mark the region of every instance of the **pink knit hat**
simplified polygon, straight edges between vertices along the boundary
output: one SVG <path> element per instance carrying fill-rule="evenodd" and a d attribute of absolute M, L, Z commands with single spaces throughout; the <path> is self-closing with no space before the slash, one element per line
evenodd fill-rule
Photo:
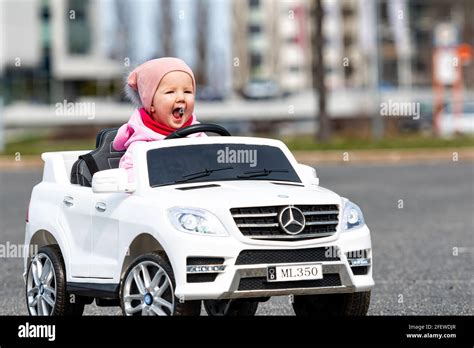
<path fill-rule="evenodd" d="M 196 87 L 194 75 L 189 66 L 181 59 L 170 57 L 165 57 L 156 59 L 150 60 L 140 65 L 132 71 L 128 77 L 127 84 L 139 94 L 141 102 L 144 108 L 149 112 L 151 107 L 154 95 L 163 77 L 168 73 L 174 71 L 181 71 L 189 74 L 192 79 L 194 90 L 195 93 Z"/>

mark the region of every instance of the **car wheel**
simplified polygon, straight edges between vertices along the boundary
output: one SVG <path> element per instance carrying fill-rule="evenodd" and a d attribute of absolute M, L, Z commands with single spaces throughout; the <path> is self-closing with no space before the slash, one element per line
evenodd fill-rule
<path fill-rule="evenodd" d="M 347 293 L 339 294 L 316 295 L 304 296 L 295 296 L 292 304 L 294 311 L 297 316 L 319 317 L 353 316 L 366 316 L 369 307 L 371 291 L 366 292 Z"/>
<path fill-rule="evenodd" d="M 175 286 L 175 279 L 171 265 L 167 258 L 157 253 L 149 253 L 138 257 L 131 265 L 125 274 L 120 291 L 120 298 L 122 310 L 124 315 L 129 316 L 133 315 L 138 316 L 160 315 L 167 316 L 173 315 L 190 316 L 199 316 L 201 309 L 201 301 L 186 301 L 182 302 L 176 297 L 174 292 Z"/>
<path fill-rule="evenodd" d="M 258 308 L 259 302 L 257 301 L 231 300 L 204 300 L 204 307 L 206 311 L 209 316 L 254 316 Z"/>
<path fill-rule="evenodd" d="M 44 315 L 48 316 L 59 315 L 82 315 L 84 308 L 84 304 L 80 302 L 72 303 L 66 291 L 66 274 L 63 260 L 61 252 L 57 245 L 50 245 L 39 249 L 38 253 L 32 258 L 28 266 L 26 285 L 26 298 L 28 311 L 30 315 Z"/>

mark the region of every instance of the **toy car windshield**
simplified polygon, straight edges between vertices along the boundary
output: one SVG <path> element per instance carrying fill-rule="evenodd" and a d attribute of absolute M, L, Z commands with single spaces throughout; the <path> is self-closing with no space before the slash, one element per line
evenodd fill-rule
<path fill-rule="evenodd" d="M 301 183 L 300 179 L 285 155 L 279 148 L 266 145 L 224 144 L 198 144 L 200 145 L 167 147 L 147 151 L 148 170 L 150 186 L 154 187 L 191 182 L 201 182 L 235 180 L 260 180 L 283 181 Z"/>

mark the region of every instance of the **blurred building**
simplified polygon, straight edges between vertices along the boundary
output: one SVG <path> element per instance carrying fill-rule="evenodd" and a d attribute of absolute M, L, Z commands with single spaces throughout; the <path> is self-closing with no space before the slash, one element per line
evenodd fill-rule
<path fill-rule="evenodd" d="M 341 0 L 337 1 L 329 0 L 323 0 L 323 6 L 325 13 L 325 18 L 323 24 L 323 32 L 325 45 L 324 60 L 326 68 L 326 79 L 327 87 L 331 90 L 342 88 L 353 88 L 362 87 L 365 82 L 365 78 L 364 71 L 366 62 L 363 59 L 359 34 L 359 26 L 363 18 L 360 13 L 359 0 Z"/>
<path fill-rule="evenodd" d="M 3 97 L 7 105 L 15 101 L 25 101 L 37 103 L 54 103 L 66 99 L 71 101 L 81 97 L 121 100 L 124 75 L 134 66 L 151 58 L 170 55 L 182 57 L 195 71 L 198 85 L 209 85 L 226 96 L 240 89 L 250 80 L 256 78 L 276 80 L 284 91 L 293 92 L 308 90 L 312 85 L 311 67 L 312 61 L 311 33 L 315 23 L 310 10 L 312 0 L 0 0 L 0 75 Z M 470 0 L 449 1 L 441 0 L 322 0 L 325 13 L 323 31 L 326 80 L 330 91 L 358 89 L 373 85 L 374 71 L 378 71 L 377 85 L 395 89 L 401 86 L 431 88 L 432 70 L 433 34 L 437 23 L 448 22 L 457 28 L 459 41 L 474 44 L 474 3 Z M 465 85 L 472 89 L 474 82 L 474 64 L 464 67 Z"/>
<path fill-rule="evenodd" d="M 232 49 L 232 24 L 233 20 L 232 15 L 232 0 L 219 1 L 215 0 L 209 6 L 209 19 L 208 33 L 213 33 L 212 40 L 207 40 L 208 47 L 207 51 L 214 58 L 206 61 L 209 80 L 211 77 L 213 82 L 208 84 L 214 86 L 218 90 L 222 91 L 226 95 L 230 95 L 233 90 L 233 80 Z"/>
<path fill-rule="evenodd" d="M 233 2 L 234 80 L 234 86 L 236 90 L 242 89 L 246 82 L 254 78 L 277 80 L 283 90 L 291 92 L 303 90 L 311 86 L 311 55 L 309 31 L 310 23 L 308 1 L 302 0 L 281 1 L 263 0 L 243 0 Z"/>
<path fill-rule="evenodd" d="M 468 0 L 462 0 L 454 2 L 439 0 L 426 1 L 420 0 L 392 0 L 386 1 L 370 2 L 377 17 L 377 33 L 380 75 L 379 84 L 385 87 L 419 87 L 432 86 L 432 57 L 435 46 L 434 31 L 439 23 L 449 23 L 456 28 L 458 34 L 456 40 L 458 44 L 464 42 L 474 45 L 474 4 Z M 472 87 L 473 78 L 468 77 L 474 75 L 474 65 L 469 66 L 465 68 L 466 85 Z"/>
<path fill-rule="evenodd" d="M 467 0 L 452 2 L 441 0 L 428 1 L 418 0 L 382 0 L 378 1 L 368 0 L 322 0 L 326 13 L 324 27 L 326 39 L 325 60 L 329 88 L 348 87 L 363 87 L 370 84 L 373 67 L 371 56 L 378 57 L 378 83 L 381 88 L 416 87 L 432 87 L 432 57 L 434 46 L 434 31 L 438 23 L 447 22 L 458 28 L 458 43 L 465 42 L 474 45 L 474 2 Z M 473 87 L 474 63 L 465 68 L 465 85 Z M 340 71 L 340 59 L 346 59 L 350 63 Z"/>
<path fill-rule="evenodd" d="M 306 0 L 243 0 L 234 2 L 234 54 L 240 67 L 234 70 L 234 82 L 237 90 L 242 88 L 245 83 L 253 78 L 264 78 L 277 79 L 283 89 L 290 92 L 300 91 L 311 87 L 311 67 L 312 55 L 310 34 L 313 25 L 310 10 L 311 2 Z M 329 89 L 361 87 L 366 84 L 367 74 L 358 29 L 363 18 L 360 14 L 359 0 L 323 0 L 325 15 L 323 26 L 326 82 Z"/>
<path fill-rule="evenodd" d="M 41 0 L 33 0 L 31 1 L 21 1 L 17 2 L 9 1 L 2 2 L 0 9 L 0 43 L 1 53 L 0 68 L 2 73 L 7 65 L 26 68 L 33 68 L 41 63 L 42 53 L 43 34 L 41 29 L 42 15 Z M 18 38 L 13 40 L 10 38 Z"/>
<path fill-rule="evenodd" d="M 37 93 L 33 96 L 33 90 L 45 91 L 45 84 L 48 74 L 43 68 L 48 64 L 44 54 L 49 44 L 46 36 L 45 29 L 42 25 L 45 15 L 42 10 L 42 4 L 40 0 L 33 0 L 29 1 L 0 1 L 0 76 L 5 84 L 0 84 L 2 88 L 2 94 L 6 102 L 12 99 L 27 100 L 36 100 L 44 98 L 45 92 Z M 32 84 L 36 80 L 40 83 Z"/>
<path fill-rule="evenodd" d="M 345 56 L 344 41 L 345 28 L 343 25 L 344 23 L 342 15 L 342 2 L 330 1 L 325 0 L 322 4 L 325 14 L 323 25 L 324 44 L 325 46 L 323 58 L 324 58 L 326 86 L 331 90 L 344 87 L 344 72 L 346 68 L 349 69 L 352 65 L 349 58 Z"/>
<path fill-rule="evenodd" d="M 412 57 L 413 75 L 412 77 L 414 85 L 422 86 L 427 84 L 431 84 L 432 58 L 432 51 L 434 47 L 434 41 L 433 32 L 437 24 L 442 23 L 450 23 L 456 27 L 458 32 L 458 43 L 464 42 L 474 46 L 474 3 L 470 0 L 462 0 L 453 2 L 449 1 L 436 0 L 428 2 L 420 0 L 408 1 L 411 36 L 413 40 L 413 45 L 416 52 Z M 470 88 L 474 88 L 474 64 L 471 63 L 470 66 L 464 67 L 465 85 Z"/>
<path fill-rule="evenodd" d="M 310 34 L 310 20 L 308 2 L 304 0 L 298 1 L 286 1 L 278 2 L 278 20 L 277 24 L 278 28 L 277 33 L 280 37 L 278 41 L 280 45 L 278 53 L 277 68 L 277 74 L 283 89 L 292 92 L 300 91 L 306 89 L 311 86 L 311 65 L 312 55 L 310 43 L 311 39 Z"/>
<path fill-rule="evenodd" d="M 114 59 L 108 56 L 104 43 L 113 39 L 114 36 L 111 31 L 104 30 L 102 22 L 108 13 L 115 13 L 106 1 L 76 0 L 63 1 L 59 0 L 51 0 L 49 4 L 50 17 L 51 63 L 53 77 L 59 80 L 93 80 L 112 79 L 123 73 L 124 63 L 118 59 Z"/>
<path fill-rule="evenodd" d="M 120 100 L 123 96 L 122 90 L 124 77 L 131 68 L 149 59 L 165 56 L 176 56 L 185 60 L 196 73 L 198 84 L 213 84 L 222 94 L 229 94 L 232 88 L 231 59 L 231 4 L 230 0 L 14 0 L 0 0 L 0 26 L 1 52 L 0 69 L 6 103 L 23 100 L 44 103 L 55 103 L 64 99 L 75 100 L 80 97 Z"/>

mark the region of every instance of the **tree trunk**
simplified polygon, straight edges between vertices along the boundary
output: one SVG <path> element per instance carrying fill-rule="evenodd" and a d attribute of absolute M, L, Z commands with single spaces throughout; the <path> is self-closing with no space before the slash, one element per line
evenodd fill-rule
<path fill-rule="evenodd" d="M 312 0 L 312 11 L 313 23 L 315 23 L 315 29 L 312 36 L 312 64 L 313 88 L 318 92 L 319 115 L 316 116 L 319 121 L 319 127 L 316 139 L 322 142 L 326 142 L 330 140 L 331 134 L 331 124 L 326 109 L 326 97 L 325 74 L 323 53 L 324 43 L 323 31 L 322 33 L 324 14 L 322 4 L 322 0 Z"/>

